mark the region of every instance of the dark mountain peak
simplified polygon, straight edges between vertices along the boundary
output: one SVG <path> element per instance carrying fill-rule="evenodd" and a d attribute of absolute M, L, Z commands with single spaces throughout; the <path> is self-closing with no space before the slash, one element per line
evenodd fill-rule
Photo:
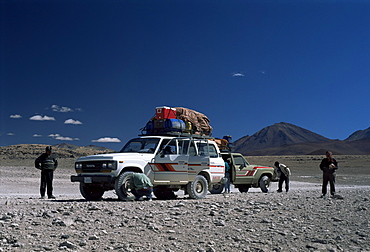
<path fill-rule="evenodd" d="M 295 144 L 305 142 L 323 142 L 330 141 L 329 139 L 308 130 L 292 124 L 284 122 L 280 122 L 266 127 L 249 137 L 243 137 L 243 141 L 238 140 L 234 143 L 236 151 L 245 154 L 249 153 L 253 151 L 268 148 L 277 147 L 285 145 Z"/>
<path fill-rule="evenodd" d="M 370 138 L 370 127 L 364 130 L 359 130 L 350 135 L 347 139 L 344 140 L 346 141 L 353 141 L 362 139 L 366 138 Z"/>

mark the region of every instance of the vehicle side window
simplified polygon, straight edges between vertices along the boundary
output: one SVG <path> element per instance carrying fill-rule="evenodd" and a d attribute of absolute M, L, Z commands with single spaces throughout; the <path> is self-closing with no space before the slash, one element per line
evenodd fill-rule
<path fill-rule="evenodd" d="M 216 149 L 214 145 L 209 145 L 209 154 L 211 158 L 217 158 L 218 156 Z"/>
<path fill-rule="evenodd" d="M 178 144 L 179 154 L 181 155 L 185 155 L 189 154 L 186 152 L 188 152 L 189 144 L 190 141 L 188 139 L 182 140 L 184 139 L 180 139 L 179 141 L 178 139 Z"/>
<path fill-rule="evenodd" d="M 208 144 L 203 142 L 198 142 L 197 144 L 198 150 L 198 154 L 201 156 L 209 156 L 208 148 Z"/>
<path fill-rule="evenodd" d="M 167 154 L 177 154 L 176 141 L 170 141 L 166 147 L 165 147 L 164 152 L 165 156 Z"/>
<path fill-rule="evenodd" d="M 195 146 L 193 141 L 192 140 L 190 145 L 189 152 L 189 156 L 196 156 L 197 154 Z"/>
<path fill-rule="evenodd" d="M 245 161 L 245 159 L 240 156 L 234 156 L 234 163 L 235 167 L 240 169 L 241 168 L 245 167 L 247 165 Z"/>

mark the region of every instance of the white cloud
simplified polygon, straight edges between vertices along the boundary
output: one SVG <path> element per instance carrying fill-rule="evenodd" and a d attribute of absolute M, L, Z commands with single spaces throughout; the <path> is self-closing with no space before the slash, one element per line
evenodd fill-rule
<path fill-rule="evenodd" d="M 105 137 L 95 140 L 92 140 L 92 142 L 108 143 L 117 143 L 121 142 L 121 140 L 117 138 Z"/>
<path fill-rule="evenodd" d="M 61 107 L 57 105 L 52 105 L 52 107 L 51 107 L 53 111 L 58 112 L 66 113 L 67 112 L 73 112 L 73 109 L 72 109 L 68 107 L 63 106 Z"/>
<path fill-rule="evenodd" d="M 7 133 L 8 136 L 14 136 L 16 134 L 12 133 Z"/>
<path fill-rule="evenodd" d="M 83 123 L 77 120 L 72 119 L 68 119 L 63 123 L 66 124 L 70 124 L 79 125 Z"/>
<path fill-rule="evenodd" d="M 57 140 L 66 141 L 77 141 L 81 139 L 77 138 L 67 137 L 62 136 L 59 134 L 52 134 L 48 135 L 48 136 L 53 138 Z"/>
<path fill-rule="evenodd" d="M 59 137 L 61 135 L 59 134 L 52 134 L 48 135 L 48 137 L 53 137 L 51 138 Z"/>
<path fill-rule="evenodd" d="M 55 118 L 53 117 L 47 116 L 35 115 L 29 118 L 30 120 L 41 121 L 55 121 Z"/>
<path fill-rule="evenodd" d="M 15 119 L 22 118 L 22 116 L 18 114 L 14 114 L 16 115 L 10 115 L 10 119 L 11 118 Z"/>
<path fill-rule="evenodd" d="M 234 73 L 233 72 L 232 77 L 244 77 L 245 75 L 241 73 Z"/>
<path fill-rule="evenodd" d="M 73 141 L 73 138 L 69 137 L 63 137 L 62 136 L 54 138 L 57 140 L 68 141 Z"/>
<path fill-rule="evenodd" d="M 36 134 L 34 134 L 33 137 L 42 137 L 42 135 Z"/>

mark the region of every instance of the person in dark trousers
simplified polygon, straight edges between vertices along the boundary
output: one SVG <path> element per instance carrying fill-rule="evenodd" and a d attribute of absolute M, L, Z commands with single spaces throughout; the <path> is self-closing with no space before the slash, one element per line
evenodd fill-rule
<path fill-rule="evenodd" d="M 131 191 L 134 195 L 136 201 L 140 201 L 143 200 L 142 196 L 146 196 L 146 198 L 150 201 L 152 201 L 152 198 L 153 186 L 150 180 L 145 174 L 141 173 L 133 173 L 130 179 L 130 187 Z"/>
<path fill-rule="evenodd" d="M 52 151 L 52 147 L 51 146 L 47 146 L 44 153 L 38 157 L 35 161 L 35 166 L 36 168 L 41 170 L 41 180 L 40 189 L 41 199 L 44 199 L 46 190 L 47 188 L 47 195 L 49 199 L 55 199 L 55 196 L 53 194 L 53 176 L 54 172 L 58 165 L 58 163 L 57 159 L 52 156 L 54 155 L 51 155 Z"/>
<path fill-rule="evenodd" d="M 332 156 L 332 152 L 328 151 L 326 153 L 326 158 L 324 158 L 321 162 L 319 167 L 323 172 L 323 177 L 322 194 L 322 198 L 326 197 L 327 189 L 327 185 L 329 181 L 330 184 L 330 190 L 331 196 L 335 197 L 334 196 L 335 192 L 335 172 L 338 168 L 338 166 L 337 162 Z"/>
<path fill-rule="evenodd" d="M 278 188 L 277 192 L 282 192 L 282 186 L 285 181 L 285 189 L 287 193 L 289 190 L 289 178 L 291 174 L 290 168 L 283 164 L 276 161 L 274 164 L 275 168 L 276 166 L 276 171 L 277 175 L 279 178 L 278 184 Z"/>
<path fill-rule="evenodd" d="M 225 184 L 225 189 L 224 193 L 230 193 L 230 182 L 231 184 L 230 177 L 231 179 L 230 172 L 231 168 L 230 167 L 231 160 L 229 159 L 228 158 L 225 162 L 224 160 L 225 164 L 225 177 L 227 180 Z"/>

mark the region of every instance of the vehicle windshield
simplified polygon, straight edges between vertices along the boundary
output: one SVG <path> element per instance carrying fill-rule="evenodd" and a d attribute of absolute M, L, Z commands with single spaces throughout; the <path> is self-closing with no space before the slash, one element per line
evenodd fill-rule
<path fill-rule="evenodd" d="M 135 152 L 140 153 L 154 153 L 157 147 L 160 140 L 159 138 L 136 138 L 131 140 L 121 149 L 120 153 L 131 153 Z"/>

